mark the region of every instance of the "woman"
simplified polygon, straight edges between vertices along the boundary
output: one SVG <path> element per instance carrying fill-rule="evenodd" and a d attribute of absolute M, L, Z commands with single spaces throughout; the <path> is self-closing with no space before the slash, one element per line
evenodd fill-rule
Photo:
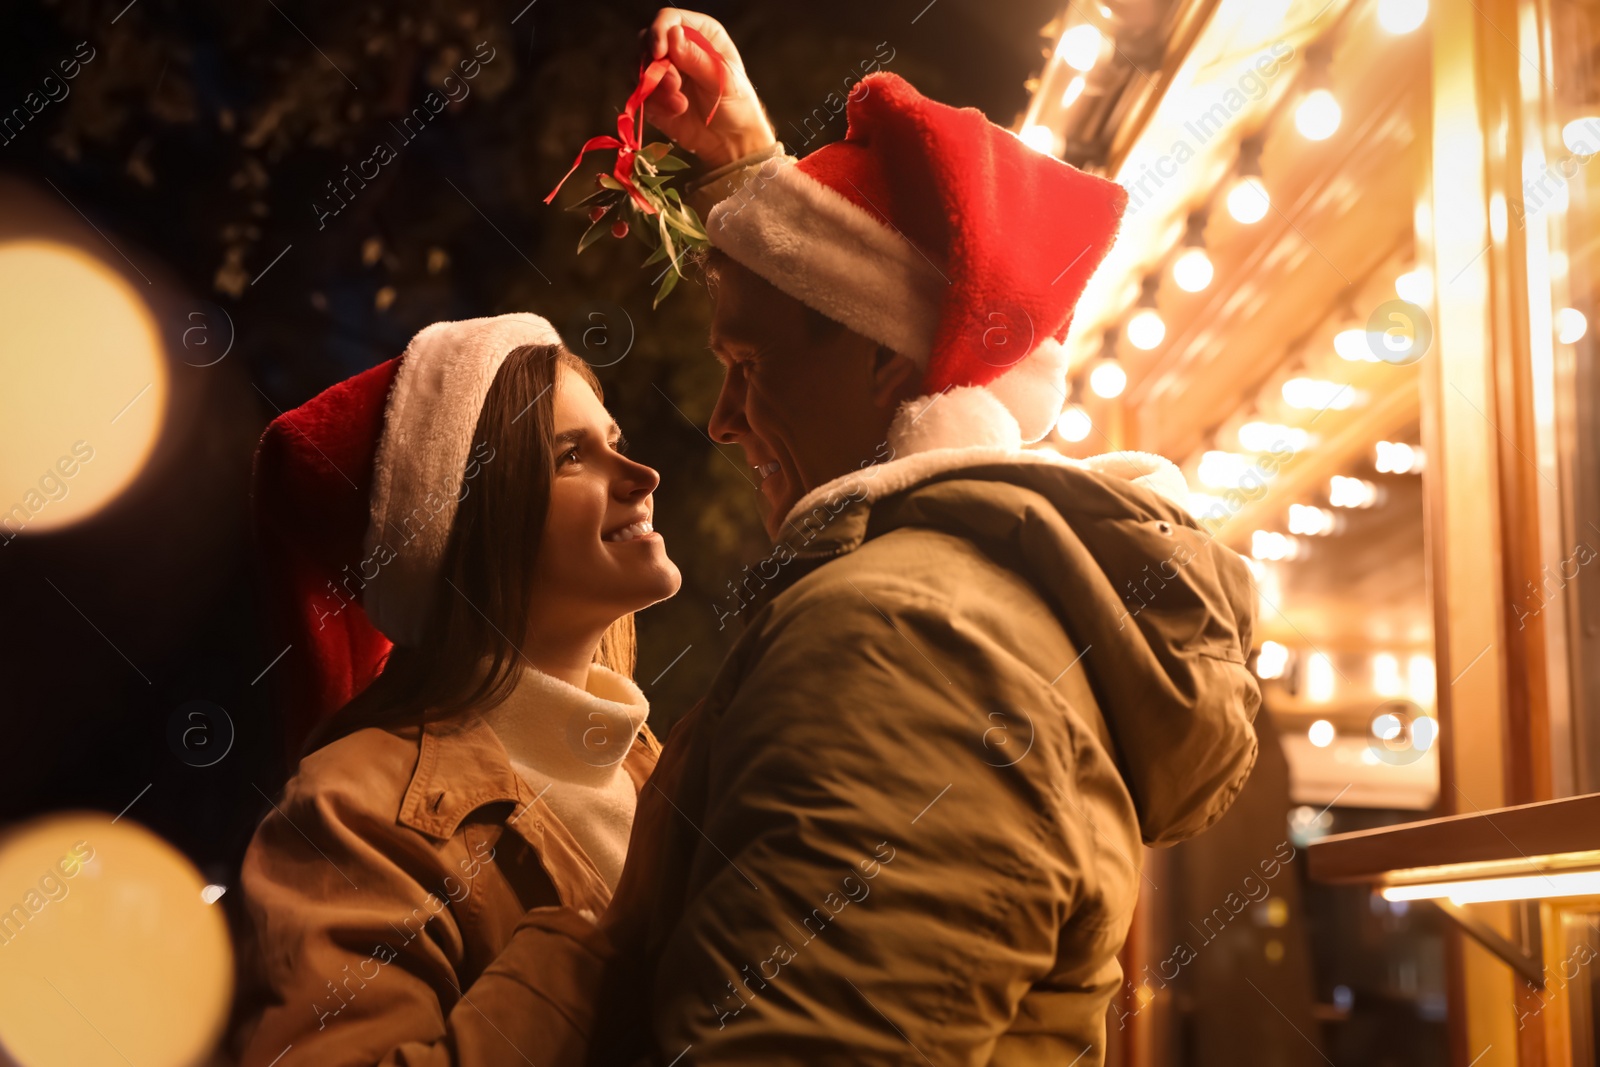
<path fill-rule="evenodd" d="M 644 722 L 649 707 L 633 681 L 633 612 L 675 594 L 681 579 L 651 523 L 657 472 L 629 458 L 591 371 L 534 315 L 510 315 L 428 327 L 398 359 L 342 384 L 273 422 L 257 456 L 257 501 L 268 563 L 291 591 L 286 611 L 313 665 L 312 705 L 360 685 L 373 625 L 394 642 L 374 680 L 325 722 L 249 846 L 241 875 L 246 924 L 237 1046 L 245 1066 L 546 1062 L 581 993 L 540 976 L 554 938 L 575 937 L 605 908 L 620 872 L 639 790 L 660 749 Z M 337 568 L 339 510 L 360 502 L 366 523 L 358 566 Z"/>

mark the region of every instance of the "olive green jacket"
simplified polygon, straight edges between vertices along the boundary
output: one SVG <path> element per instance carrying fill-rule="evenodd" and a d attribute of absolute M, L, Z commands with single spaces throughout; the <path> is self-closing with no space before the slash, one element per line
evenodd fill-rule
<path fill-rule="evenodd" d="M 1108 1002 L 1123 980 L 1117 958 L 1139 893 L 1141 844 L 1167 845 L 1202 831 L 1226 811 L 1253 766 L 1258 689 L 1247 667 L 1255 593 L 1243 560 L 1199 530 L 1185 511 L 1139 483 L 1057 462 L 1002 462 L 975 450 L 966 461 L 952 454 L 880 467 L 905 486 L 857 484 L 791 518 L 792 537 L 745 575 L 739 599 L 717 609 L 747 623 L 706 699 L 677 727 L 639 806 L 630 861 L 610 913 L 608 987 L 599 999 L 590 1062 L 816 1064 L 1101 1064 Z"/>

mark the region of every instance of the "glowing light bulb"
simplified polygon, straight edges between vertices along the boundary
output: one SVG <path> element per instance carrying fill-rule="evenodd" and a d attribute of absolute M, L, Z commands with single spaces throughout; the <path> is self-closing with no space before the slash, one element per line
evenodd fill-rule
<path fill-rule="evenodd" d="M 1117 359 L 1106 359 L 1099 361 L 1090 373 L 1089 382 L 1091 390 L 1098 396 L 1105 399 L 1113 399 L 1121 395 L 1127 383 L 1127 374 Z"/>
<path fill-rule="evenodd" d="M 1289 426 L 1259 421 L 1253 421 L 1241 425 L 1237 433 L 1240 446 L 1252 452 L 1279 452 L 1286 447 L 1294 452 L 1299 452 L 1309 445 L 1311 438 L 1306 430 Z"/>
<path fill-rule="evenodd" d="M 1291 534 L 1307 536 L 1325 536 L 1332 533 L 1337 525 L 1337 517 L 1330 511 L 1313 505 L 1291 504 L 1289 508 L 1288 527 Z"/>
<path fill-rule="evenodd" d="M 1313 746 L 1320 748 L 1325 748 L 1331 745 L 1336 735 L 1336 730 L 1332 723 L 1325 719 L 1319 719 L 1312 723 L 1308 730 L 1308 739 Z"/>
<path fill-rule="evenodd" d="M 1244 224 L 1253 224 L 1265 217 L 1270 206 L 1270 197 L 1265 187 L 1258 177 L 1248 176 L 1237 180 L 1227 195 L 1227 205 L 1230 215 L 1237 221 Z"/>
<path fill-rule="evenodd" d="M 1424 267 L 1419 267 L 1398 276 L 1395 283 L 1396 294 L 1402 299 L 1422 307 L 1426 307 L 1431 304 L 1433 295 L 1433 281 L 1431 271 Z"/>
<path fill-rule="evenodd" d="M 1389 473 L 1402 474 L 1419 472 L 1423 465 L 1423 454 L 1420 449 L 1403 442 L 1378 441 L 1375 447 L 1375 470 L 1380 473 Z"/>
<path fill-rule="evenodd" d="M 1339 103 L 1328 89 L 1318 88 L 1307 94 L 1300 102 L 1295 113 L 1295 124 L 1298 131 L 1309 140 L 1316 141 L 1325 140 L 1338 130 L 1342 115 Z"/>
<path fill-rule="evenodd" d="M 1251 554 L 1253 558 L 1276 562 L 1297 558 L 1300 554 L 1299 542 L 1295 538 L 1276 531 L 1257 530 L 1252 533 Z"/>
<path fill-rule="evenodd" d="M 1263 642 L 1257 657 L 1256 673 L 1259 678 L 1266 680 L 1281 678 L 1286 670 L 1290 652 L 1287 647 L 1275 641 L 1268 640 Z"/>
<path fill-rule="evenodd" d="M 1082 93 L 1086 85 L 1085 75 L 1079 74 L 1070 81 L 1061 98 L 1059 106 L 1063 109 L 1070 106 Z"/>
<path fill-rule="evenodd" d="M 1572 120 L 1564 125 L 1562 132 L 1563 143 L 1567 149 L 1576 155 L 1586 157 L 1600 150 L 1600 117 L 1591 115 Z"/>
<path fill-rule="evenodd" d="M 1087 438 L 1092 428 L 1092 420 L 1086 411 L 1078 404 L 1071 404 L 1064 410 L 1057 423 L 1058 432 L 1066 441 L 1074 443 L 1080 442 Z"/>
<path fill-rule="evenodd" d="M 1354 362 L 1379 362 L 1373 346 L 1373 339 L 1367 330 L 1356 327 L 1338 331 L 1334 339 L 1334 349 L 1341 359 Z"/>
<path fill-rule="evenodd" d="M 1326 409 L 1343 410 L 1349 408 L 1358 398 L 1357 392 L 1347 384 L 1326 380 L 1298 377 L 1285 381 L 1281 391 L 1284 402 L 1295 408 L 1321 411 Z"/>
<path fill-rule="evenodd" d="M 1328 495 L 1331 507 L 1354 508 L 1365 508 L 1373 506 L 1377 499 L 1377 488 L 1373 483 L 1357 478 L 1335 475 L 1330 480 Z"/>
<path fill-rule="evenodd" d="M 1587 319 L 1577 308 L 1565 307 L 1558 310 L 1555 317 L 1558 340 L 1564 344 L 1572 344 L 1578 341 L 1587 333 Z"/>
<path fill-rule="evenodd" d="M 1208 487 L 1220 489 L 1237 488 L 1247 473 L 1254 469 L 1252 457 L 1238 453 L 1216 450 L 1208 450 L 1202 456 L 1197 472 L 1200 481 Z"/>
<path fill-rule="evenodd" d="M 1021 140 L 1030 147 L 1043 154 L 1054 155 L 1055 136 L 1050 127 L 1040 124 L 1029 124 L 1024 126 L 1018 135 Z"/>
<path fill-rule="evenodd" d="M 1130 318 L 1125 331 L 1129 343 L 1142 350 L 1151 350 L 1160 345 L 1164 339 L 1166 330 L 1165 324 L 1158 312 L 1153 308 L 1143 308 Z"/>
<path fill-rule="evenodd" d="M 1397 697 L 1404 689 L 1404 682 L 1401 676 L 1397 657 L 1389 653 L 1380 653 L 1373 656 L 1372 662 L 1374 691 L 1380 696 L 1387 699 Z M 1397 718 L 1395 724 L 1397 734 L 1399 729 L 1399 723 Z"/>
<path fill-rule="evenodd" d="M 1187 249 L 1177 257 L 1173 264 L 1172 272 L 1175 283 L 1185 292 L 1198 292 L 1205 289 L 1214 278 L 1214 266 L 1204 248 L 1192 247 Z"/>
<path fill-rule="evenodd" d="M 1307 696 L 1312 702 L 1325 703 L 1332 699 L 1335 686 L 1334 671 L 1331 661 L 1327 655 L 1321 652 L 1315 652 L 1307 661 Z M 1332 737 L 1330 724 L 1329 741 Z"/>
<path fill-rule="evenodd" d="M 1102 47 L 1103 36 L 1095 26 L 1084 23 L 1073 27 L 1064 33 L 1056 49 L 1056 55 L 1072 68 L 1084 72 L 1091 70 L 1097 61 Z"/>
<path fill-rule="evenodd" d="M 1409 33 L 1419 27 L 1426 19 L 1428 12 L 1428 0 L 1379 0 L 1377 14 L 1379 23 L 1385 31 L 1397 35 Z"/>
<path fill-rule="evenodd" d="M 1432 705 L 1436 696 L 1436 666 L 1431 656 L 1417 652 L 1408 658 L 1407 669 L 1407 687 L 1411 700 L 1418 705 L 1427 706 Z M 1413 730 L 1415 738 L 1415 725 Z"/>

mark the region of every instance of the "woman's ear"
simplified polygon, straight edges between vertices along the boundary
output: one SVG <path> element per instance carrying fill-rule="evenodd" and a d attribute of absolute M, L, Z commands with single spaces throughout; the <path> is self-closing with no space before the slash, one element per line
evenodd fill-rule
<path fill-rule="evenodd" d="M 873 357 L 872 398 L 874 405 L 882 409 L 894 408 L 904 400 L 916 395 L 920 392 L 921 369 L 912 359 L 881 344 L 876 347 Z"/>

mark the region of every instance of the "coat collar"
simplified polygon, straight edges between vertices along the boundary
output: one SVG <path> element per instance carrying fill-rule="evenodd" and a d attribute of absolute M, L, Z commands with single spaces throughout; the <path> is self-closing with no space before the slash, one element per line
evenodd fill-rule
<path fill-rule="evenodd" d="M 603 911 L 612 895 L 594 863 L 564 824 L 512 768 L 508 754 L 491 726 L 478 714 L 470 713 L 450 719 L 426 723 L 421 729 L 419 757 L 396 821 L 441 842 L 454 836 L 468 815 L 487 804 L 506 803 L 505 827 L 532 848 L 562 903 L 594 916 Z M 622 765 L 639 791 L 654 767 L 662 747 L 647 726 L 643 726 Z"/>
<path fill-rule="evenodd" d="M 519 813 L 536 799 L 530 789 L 513 770 L 507 752 L 490 725 L 479 714 L 471 713 L 453 718 L 428 722 L 421 729 L 419 758 L 396 818 L 401 824 L 438 839 L 451 838 L 468 815 L 487 804 L 503 802 L 515 805 L 508 822 L 521 824 Z M 647 726 L 641 728 L 623 764 L 640 788 L 652 769 L 661 746 Z M 543 821 L 554 821 L 553 813 L 546 812 Z"/>

